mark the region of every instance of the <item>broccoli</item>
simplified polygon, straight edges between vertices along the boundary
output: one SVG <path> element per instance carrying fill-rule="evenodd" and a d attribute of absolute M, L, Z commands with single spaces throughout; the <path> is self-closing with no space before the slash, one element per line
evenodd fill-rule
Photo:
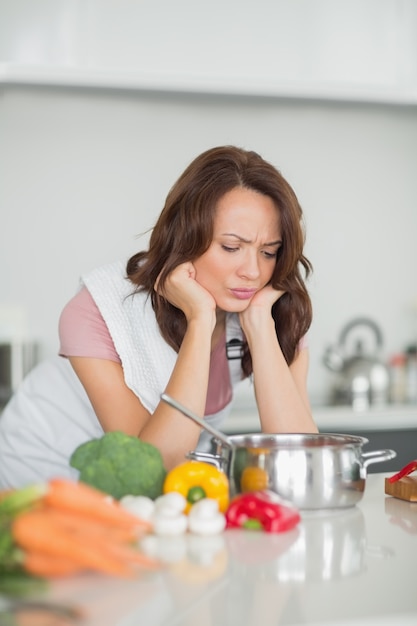
<path fill-rule="evenodd" d="M 137 438 L 118 431 L 112 431 L 104 434 L 101 438 L 90 440 L 77 447 L 70 457 L 70 465 L 80 471 L 79 480 L 88 484 L 118 499 L 126 495 L 143 495 L 155 499 L 161 495 L 166 472 L 160 452 L 156 447 Z"/>

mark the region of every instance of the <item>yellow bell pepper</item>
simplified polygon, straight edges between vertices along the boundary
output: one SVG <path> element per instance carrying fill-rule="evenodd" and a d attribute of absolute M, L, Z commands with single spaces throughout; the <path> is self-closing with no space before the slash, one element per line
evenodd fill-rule
<path fill-rule="evenodd" d="M 185 511 L 187 513 L 195 502 L 205 497 L 213 499 L 218 502 L 219 510 L 222 514 L 226 511 L 229 503 L 229 482 L 225 473 L 212 464 L 200 461 L 191 460 L 180 464 L 168 472 L 164 482 L 163 489 L 163 493 L 174 492 L 179 492 L 187 499 L 187 505 Z"/>

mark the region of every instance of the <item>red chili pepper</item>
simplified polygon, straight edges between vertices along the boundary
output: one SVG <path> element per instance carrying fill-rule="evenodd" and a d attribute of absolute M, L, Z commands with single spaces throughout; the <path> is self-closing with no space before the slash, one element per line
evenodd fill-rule
<path fill-rule="evenodd" d="M 230 503 L 225 515 L 226 516 L 227 528 L 240 528 L 257 530 L 261 530 L 272 533 L 284 532 L 290 530 L 296 526 L 300 520 L 300 515 L 296 509 L 288 505 L 283 505 L 277 495 L 268 491 L 252 491 L 236 496 Z"/>
<path fill-rule="evenodd" d="M 404 477 L 408 475 L 417 469 L 417 460 L 413 460 L 405 466 L 398 472 L 392 476 L 387 479 L 391 483 L 395 482 Z"/>

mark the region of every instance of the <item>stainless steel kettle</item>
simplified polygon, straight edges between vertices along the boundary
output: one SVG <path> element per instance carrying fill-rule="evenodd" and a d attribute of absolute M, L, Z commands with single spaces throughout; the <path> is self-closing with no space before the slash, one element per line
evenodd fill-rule
<path fill-rule="evenodd" d="M 337 346 L 328 347 L 323 356 L 323 361 L 327 368 L 335 374 L 333 384 L 331 402 L 335 404 L 351 405 L 355 410 L 365 409 L 372 405 L 387 404 L 389 392 L 389 374 L 388 369 L 381 359 L 383 343 L 382 333 L 378 325 L 371 319 L 361 317 L 351 321 L 342 329 Z M 371 330 L 371 338 L 374 345 L 371 351 L 365 349 L 364 330 L 368 339 Z"/>

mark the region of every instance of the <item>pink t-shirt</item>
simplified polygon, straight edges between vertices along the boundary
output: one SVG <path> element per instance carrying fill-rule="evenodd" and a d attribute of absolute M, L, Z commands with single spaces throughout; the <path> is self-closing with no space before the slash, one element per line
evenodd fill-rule
<path fill-rule="evenodd" d="M 120 363 L 121 361 L 102 315 L 87 288 L 83 287 L 68 303 L 62 311 L 59 322 L 59 331 L 60 345 L 59 354 L 66 357 L 75 356 L 105 359 Z M 228 362 L 227 363 L 224 335 L 215 347 L 211 356 L 208 388 L 205 415 L 215 414 L 225 407 L 232 399 L 232 390 Z"/>

